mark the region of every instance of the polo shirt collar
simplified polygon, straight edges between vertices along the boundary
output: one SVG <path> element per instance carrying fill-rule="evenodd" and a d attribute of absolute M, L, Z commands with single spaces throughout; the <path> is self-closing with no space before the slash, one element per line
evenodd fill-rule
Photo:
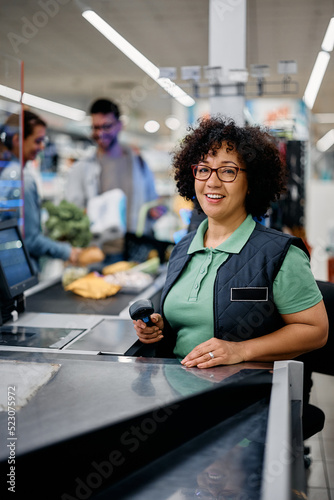
<path fill-rule="evenodd" d="M 240 226 L 234 231 L 230 237 L 215 249 L 217 251 L 229 253 L 239 253 L 248 240 L 254 229 L 256 224 L 254 220 L 250 214 L 249 214 Z M 205 219 L 199 226 L 197 230 L 196 234 L 192 241 L 190 245 L 187 253 L 190 254 L 200 251 L 204 250 L 205 248 L 203 244 L 205 234 L 208 228 L 208 219 Z"/>

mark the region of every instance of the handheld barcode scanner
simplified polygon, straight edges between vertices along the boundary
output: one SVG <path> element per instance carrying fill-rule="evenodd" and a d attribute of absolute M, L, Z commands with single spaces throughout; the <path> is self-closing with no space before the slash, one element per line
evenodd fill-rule
<path fill-rule="evenodd" d="M 143 299 L 135 302 L 130 306 L 129 310 L 130 316 L 133 320 L 137 320 L 140 319 L 145 322 L 147 326 L 154 326 L 154 323 L 150 320 L 150 316 L 153 312 L 154 314 L 154 309 L 152 301 L 148 299 Z"/>

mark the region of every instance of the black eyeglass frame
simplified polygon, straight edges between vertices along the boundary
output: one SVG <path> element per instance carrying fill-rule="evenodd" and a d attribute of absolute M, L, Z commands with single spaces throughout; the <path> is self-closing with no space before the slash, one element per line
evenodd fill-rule
<path fill-rule="evenodd" d="M 196 164 L 191 166 L 193 175 L 196 180 L 205 182 L 206 181 L 210 178 L 213 172 L 215 171 L 218 178 L 221 182 L 228 183 L 234 182 L 238 175 L 239 171 L 248 171 L 245 169 L 237 166 L 233 166 L 227 167 L 229 166 L 224 167 L 220 167 L 216 169 L 212 169 L 211 167 L 207 166 L 204 167 L 208 169 L 209 169 L 210 173 L 208 177 L 204 179 L 200 179 L 196 177 L 195 173 L 195 169 L 199 167 L 201 165 Z M 233 180 L 228 180 L 230 181 L 223 180 L 219 177 L 218 172 L 218 171 L 223 168 L 232 168 L 236 170 L 235 176 Z"/>
<path fill-rule="evenodd" d="M 91 126 L 91 130 L 94 132 L 100 131 L 107 132 L 116 127 L 118 123 L 118 121 L 115 122 L 109 125 L 108 123 L 100 125 L 93 125 Z"/>

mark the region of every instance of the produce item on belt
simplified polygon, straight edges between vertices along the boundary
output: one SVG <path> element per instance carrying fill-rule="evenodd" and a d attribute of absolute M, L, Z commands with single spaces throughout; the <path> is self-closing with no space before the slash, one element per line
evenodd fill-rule
<path fill-rule="evenodd" d="M 43 205 L 49 213 L 49 217 L 45 223 L 45 227 L 48 235 L 51 239 L 68 242 L 75 247 L 85 247 L 92 241 L 92 234 L 90 230 L 90 220 L 83 210 L 75 205 L 62 199 L 58 206 L 49 201 L 45 202 Z"/>
<path fill-rule="evenodd" d="M 131 268 L 130 272 L 139 272 L 139 271 L 151 274 L 156 274 L 158 270 L 160 265 L 160 261 L 159 257 L 153 257 Z"/>
<path fill-rule="evenodd" d="M 153 282 L 154 278 L 150 274 L 140 271 L 136 272 L 132 272 L 132 270 L 127 271 L 122 271 L 107 275 L 104 276 L 105 281 L 109 283 L 118 285 L 122 287 L 122 288 L 126 288 L 141 289 L 148 286 Z"/>
<path fill-rule="evenodd" d="M 78 267 L 70 266 L 65 269 L 62 276 L 62 284 L 64 288 L 71 283 L 76 280 L 88 274 L 89 271 L 87 267 Z"/>
<path fill-rule="evenodd" d="M 95 246 L 91 246 L 91 247 L 84 248 L 81 252 L 78 259 L 78 262 L 80 266 L 87 266 L 87 265 L 103 261 L 105 257 L 105 255 L 100 248 Z"/>
<path fill-rule="evenodd" d="M 134 262 L 129 262 L 123 261 L 107 266 L 103 269 L 104 279 L 109 283 L 119 285 L 125 289 L 140 290 L 150 285 L 154 279 L 152 275 L 156 274 L 160 265 L 160 261 L 159 257 L 154 257 L 136 266 Z"/>
<path fill-rule="evenodd" d="M 68 285 L 65 289 L 67 291 L 71 291 L 76 294 L 86 298 L 95 299 L 103 299 L 114 295 L 122 288 L 118 285 L 108 283 L 104 278 L 95 273 L 90 273 L 82 278 L 77 279 Z"/>
<path fill-rule="evenodd" d="M 132 268 L 135 264 L 134 262 L 123 261 L 119 261 L 104 267 L 102 270 L 102 274 L 105 275 L 113 274 L 117 272 L 126 271 Z"/>

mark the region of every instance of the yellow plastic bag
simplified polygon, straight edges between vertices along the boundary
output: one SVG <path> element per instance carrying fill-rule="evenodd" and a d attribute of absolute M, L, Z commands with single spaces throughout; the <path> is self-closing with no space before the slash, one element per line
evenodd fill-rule
<path fill-rule="evenodd" d="M 102 299 L 114 295 L 122 288 L 118 285 L 107 283 L 104 278 L 99 276 L 94 273 L 90 273 L 85 276 L 74 281 L 64 288 L 67 291 L 71 291 L 76 294 L 86 298 L 97 299 Z"/>
<path fill-rule="evenodd" d="M 135 266 L 135 262 L 121 261 L 119 261 L 112 264 L 105 266 L 102 270 L 102 274 L 107 275 L 112 274 L 123 271 L 127 271 L 133 267 Z"/>

